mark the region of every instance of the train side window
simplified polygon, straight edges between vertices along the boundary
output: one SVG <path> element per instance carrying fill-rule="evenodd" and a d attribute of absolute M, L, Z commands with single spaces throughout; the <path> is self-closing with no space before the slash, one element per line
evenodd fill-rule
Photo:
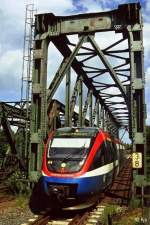
<path fill-rule="evenodd" d="M 116 146 L 113 142 L 107 141 L 107 145 L 105 153 L 105 159 L 107 163 L 107 164 L 112 162 L 117 159 L 117 151 Z"/>
<path fill-rule="evenodd" d="M 106 164 L 109 164 L 112 160 L 112 155 L 111 146 L 109 141 L 106 142 L 105 156 L 105 160 Z"/>
<path fill-rule="evenodd" d="M 115 143 L 113 142 L 112 141 L 113 154 L 114 155 L 113 159 L 116 160 L 117 160 L 117 147 Z"/>
<path fill-rule="evenodd" d="M 96 169 L 104 165 L 105 165 L 105 155 L 104 157 L 105 147 L 103 143 L 98 150 L 95 155 L 91 166 L 90 167 L 89 171 Z"/>

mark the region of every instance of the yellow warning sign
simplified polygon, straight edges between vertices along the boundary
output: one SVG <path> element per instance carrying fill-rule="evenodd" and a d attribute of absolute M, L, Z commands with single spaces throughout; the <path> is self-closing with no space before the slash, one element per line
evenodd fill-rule
<path fill-rule="evenodd" d="M 136 169 L 137 167 L 137 169 L 142 168 L 142 153 L 138 152 L 134 152 L 133 154 L 132 152 L 132 167 Z"/>

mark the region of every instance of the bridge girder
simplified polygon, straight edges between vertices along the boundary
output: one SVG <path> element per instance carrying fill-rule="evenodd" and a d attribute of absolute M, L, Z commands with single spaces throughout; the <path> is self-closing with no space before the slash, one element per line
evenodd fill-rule
<path fill-rule="evenodd" d="M 144 186 L 150 181 L 146 159 L 147 154 L 145 144 L 145 112 L 143 54 L 142 25 L 142 20 L 140 12 L 140 3 L 129 4 L 119 5 L 118 9 L 107 12 L 93 13 L 69 16 L 56 16 L 51 13 L 35 15 L 35 40 L 32 84 L 33 82 L 32 99 L 31 128 L 31 142 L 29 171 L 31 180 L 37 179 L 41 166 L 43 150 L 43 141 L 46 137 L 48 130 L 47 112 L 48 106 L 59 87 L 62 80 L 66 75 L 66 90 L 65 125 L 72 126 L 72 116 L 77 100 L 79 110 L 78 125 L 84 126 L 88 108 L 89 110 L 89 126 L 100 125 L 105 129 L 109 130 L 115 135 L 117 135 L 117 130 L 121 127 L 129 127 L 130 137 L 132 139 L 134 152 L 141 152 L 143 156 L 143 167 L 140 169 L 134 169 L 134 181 L 135 187 Z M 53 79 L 47 91 L 47 71 L 48 47 L 50 42 L 52 42 L 64 58 Z M 113 31 L 117 34 L 122 34 L 122 38 L 109 45 L 108 47 L 102 49 L 94 39 L 94 35 L 99 32 L 106 32 Z M 71 68 L 76 72 L 77 78 L 71 98 Z M 77 34 L 79 37 L 78 43 L 74 44 L 67 38 L 73 34 Z M 99 65 L 91 66 L 88 62 L 96 56 L 100 61 Z M 111 64 L 107 57 L 111 57 L 122 61 L 115 66 Z M 129 45 L 124 49 L 112 49 L 124 41 Z M 112 81 L 107 83 L 106 80 L 97 80 L 104 74 L 108 74 Z M 83 100 L 83 89 L 84 85 L 88 89 L 87 98 Z M 110 88 L 117 88 L 119 91 L 110 91 Z M 90 47 L 85 44 L 90 43 Z M 99 66 L 102 62 L 103 67 Z M 114 98 L 118 98 L 115 102 Z"/>

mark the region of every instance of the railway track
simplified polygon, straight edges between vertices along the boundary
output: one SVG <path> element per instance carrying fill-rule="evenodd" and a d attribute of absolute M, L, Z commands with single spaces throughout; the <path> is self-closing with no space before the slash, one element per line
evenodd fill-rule
<path fill-rule="evenodd" d="M 89 209 L 82 211 L 75 212 L 70 215 L 70 212 L 64 211 L 62 215 L 61 216 L 59 212 L 56 216 L 50 210 L 49 214 L 48 212 L 43 215 L 39 216 L 36 215 L 25 223 L 20 225 L 102 225 L 103 217 L 106 208 L 108 204 L 114 204 L 120 206 L 127 205 L 129 202 L 131 194 L 131 182 L 132 178 L 131 174 L 131 159 L 128 159 L 124 167 L 117 178 L 115 179 L 111 188 L 100 198 L 99 203 Z M 112 225 L 111 218 L 108 214 L 108 224 Z"/>
<path fill-rule="evenodd" d="M 122 205 L 126 205 L 127 206 L 131 198 L 131 194 L 132 187 L 131 189 L 132 181 L 132 165 L 131 158 L 129 158 L 126 162 L 124 167 L 119 174 L 115 179 L 111 188 L 107 190 L 105 198 L 106 201 L 109 198 L 116 203 L 122 206 Z"/>
<path fill-rule="evenodd" d="M 9 202 L 15 199 L 13 196 L 0 196 L 0 204 L 4 202 Z"/>
<path fill-rule="evenodd" d="M 16 199 L 15 198 L 14 196 L 10 195 L 9 189 L 9 185 L 4 183 L 1 183 L 0 186 L 0 203 L 6 202 L 9 201 Z"/>
<path fill-rule="evenodd" d="M 50 215 L 50 213 L 42 216 L 35 216 L 34 218 L 30 219 L 29 219 L 27 223 L 21 224 L 22 225 L 98 225 L 102 224 L 99 222 L 101 221 L 103 212 L 105 208 L 106 207 L 99 204 L 91 212 L 87 211 L 83 213 L 83 212 L 75 215 L 70 218 L 65 218 L 67 219 L 61 218 L 55 218 L 54 220 L 53 216 Z"/>

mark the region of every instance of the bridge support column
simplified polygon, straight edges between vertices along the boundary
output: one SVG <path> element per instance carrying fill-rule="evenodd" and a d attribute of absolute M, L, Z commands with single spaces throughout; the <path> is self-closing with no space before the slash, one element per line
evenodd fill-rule
<path fill-rule="evenodd" d="M 144 64 L 143 60 L 144 56 L 142 33 L 142 25 L 136 28 L 128 27 L 129 35 L 130 60 L 131 74 L 131 81 L 130 100 L 131 98 L 130 105 L 130 115 L 131 119 L 130 128 L 131 131 L 130 134 L 133 141 L 133 179 L 134 193 L 133 197 L 140 199 L 142 198 L 143 203 L 147 201 L 146 199 L 148 187 L 150 188 L 150 165 L 148 165 L 147 160 L 148 155 L 150 152 L 146 151 L 146 141 L 145 120 L 146 116 L 145 107 L 144 84 L 145 80 L 144 73 Z"/>
<path fill-rule="evenodd" d="M 99 100 L 97 100 L 96 109 L 96 123 L 97 127 L 99 127 L 100 119 L 100 107 Z"/>
<path fill-rule="evenodd" d="M 49 43 L 47 39 L 43 39 L 45 40 L 39 40 L 35 41 L 35 48 L 33 57 L 34 63 L 33 67 L 32 84 L 32 99 L 31 120 L 31 138 L 30 142 L 31 142 L 29 153 L 29 177 L 31 181 L 37 181 L 41 174 L 42 158 L 44 145 L 43 141 L 46 137 L 47 127 L 47 61 L 48 43 Z"/>
<path fill-rule="evenodd" d="M 68 127 L 70 126 L 70 88 L 71 78 L 70 80 L 71 72 L 71 68 L 69 68 L 66 74 L 66 100 L 65 115 L 65 126 Z"/>
<path fill-rule="evenodd" d="M 92 107 L 93 109 L 92 104 L 93 104 L 92 97 L 92 90 L 90 90 L 89 101 L 89 123 L 92 128 L 93 124 L 93 118 L 92 117 L 93 111 Z"/>
<path fill-rule="evenodd" d="M 79 103 L 79 121 L 78 122 L 80 127 L 82 127 L 83 122 L 82 121 L 82 112 L 83 98 L 83 82 L 82 77 L 79 78 L 78 89 Z"/>

